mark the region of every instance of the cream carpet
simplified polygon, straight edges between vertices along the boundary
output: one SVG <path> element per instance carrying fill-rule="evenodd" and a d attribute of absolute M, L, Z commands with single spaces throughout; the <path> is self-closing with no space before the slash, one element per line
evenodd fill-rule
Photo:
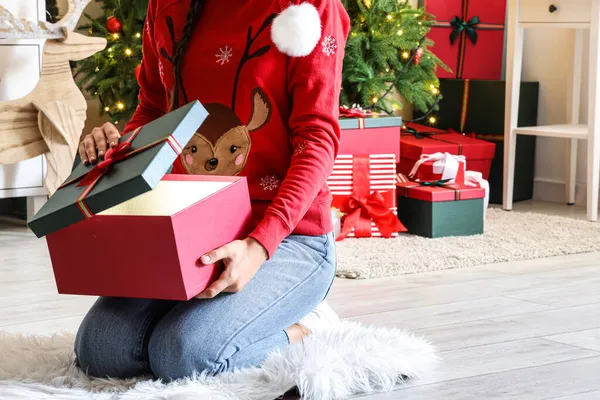
<path fill-rule="evenodd" d="M 144 377 L 127 380 L 89 378 L 73 365 L 73 335 L 59 335 L 52 337 L 32 337 L 0 334 L 0 400 L 86 400 L 272 400 L 277 399 L 292 388 L 297 387 L 304 400 L 336 400 L 359 394 L 390 391 L 405 379 L 423 376 L 431 372 L 438 360 L 435 348 L 422 338 L 397 329 L 370 327 L 345 320 L 338 325 L 308 337 L 303 344 L 297 344 L 272 353 L 262 367 L 222 375 L 212 378 L 200 376 L 167 384 Z"/>
<path fill-rule="evenodd" d="M 453 237 L 430 239 L 404 234 L 395 239 L 370 238 L 366 239 L 347 239 L 338 243 L 338 277 L 361 279 L 375 278 L 455 268 L 479 266 L 487 264 L 589 252 L 600 251 L 600 224 L 570 217 L 553 216 L 534 213 L 508 212 L 491 207 L 486 214 L 485 234 L 467 237 Z"/>

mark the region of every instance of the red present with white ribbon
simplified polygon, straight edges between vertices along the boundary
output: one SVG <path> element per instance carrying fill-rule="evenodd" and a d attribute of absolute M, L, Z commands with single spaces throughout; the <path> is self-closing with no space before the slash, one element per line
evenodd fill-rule
<path fill-rule="evenodd" d="M 420 159 L 415 163 L 409 175 L 413 179 L 418 179 L 422 181 L 431 180 L 449 180 L 449 183 L 463 182 L 466 169 L 466 157 L 462 155 L 453 155 L 447 152 L 439 152 L 432 154 L 427 154 L 421 155 Z"/>
<path fill-rule="evenodd" d="M 406 228 L 401 224 L 397 217 L 396 194 L 396 156 L 392 154 L 373 154 L 371 155 L 340 155 L 336 158 L 333 171 L 327 183 L 333 195 L 333 202 L 332 206 L 340 210 L 344 215 L 340 235 L 337 240 L 342 240 L 346 237 L 397 237 L 399 232 L 405 232 Z"/>
<path fill-rule="evenodd" d="M 476 171 L 465 171 L 464 180 L 464 185 L 469 186 L 482 188 L 485 190 L 484 205 L 484 217 L 485 219 L 486 212 L 489 204 L 490 192 L 490 186 L 488 181 L 483 178 L 483 173 Z"/>

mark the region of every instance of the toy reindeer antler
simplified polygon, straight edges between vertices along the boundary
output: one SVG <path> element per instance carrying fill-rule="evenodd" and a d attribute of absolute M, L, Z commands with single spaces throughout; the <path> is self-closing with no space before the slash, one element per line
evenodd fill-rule
<path fill-rule="evenodd" d="M 68 0 L 68 10 L 66 14 L 61 20 L 54 24 L 47 23 L 42 21 L 35 22 L 17 18 L 5 8 L 0 5 L 0 39 L 5 39 L 9 38 L 16 39 L 65 39 L 67 31 L 73 31 L 83 11 L 89 0 Z"/>

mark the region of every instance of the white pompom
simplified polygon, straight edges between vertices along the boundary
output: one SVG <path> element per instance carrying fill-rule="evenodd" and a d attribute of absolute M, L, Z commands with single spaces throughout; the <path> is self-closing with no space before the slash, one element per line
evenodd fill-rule
<path fill-rule="evenodd" d="M 274 19 L 271 29 L 271 37 L 273 42 L 280 51 L 285 54 L 294 57 L 303 57 L 309 55 L 316 47 L 321 37 L 321 25 L 320 16 L 317 9 L 311 3 L 303 3 L 299 5 L 291 5 L 283 11 Z"/>

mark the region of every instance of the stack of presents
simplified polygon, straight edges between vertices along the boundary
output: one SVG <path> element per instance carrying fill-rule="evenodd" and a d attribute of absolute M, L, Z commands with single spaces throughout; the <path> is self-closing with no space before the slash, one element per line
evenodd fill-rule
<path fill-rule="evenodd" d="M 427 115 L 414 115 L 418 123 L 403 123 L 400 117 L 374 115 L 354 109 L 342 108 L 340 124 L 342 131 L 340 153 L 328 183 L 334 198 L 332 213 L 339 240 L 349 237 L 392 237 L 404 232 L 432 238 L 447 236 L 482 234 L 488 203 L 498 204 L 502 202 L 503 185 L 505 84 L 502 80 L 506 0 L 425 0 L 423 5 L 438 21 L 428 36 L 435 42 L 432 50 L 453 72 L 439 69 L 441 99 L 433 120 Z M 517 142 L 514 202 L 533 198 L 535 137 L 519 135 Z M 521 127 L 537 125 L 538 82 L 522 82 L 518 123 Z"/>

